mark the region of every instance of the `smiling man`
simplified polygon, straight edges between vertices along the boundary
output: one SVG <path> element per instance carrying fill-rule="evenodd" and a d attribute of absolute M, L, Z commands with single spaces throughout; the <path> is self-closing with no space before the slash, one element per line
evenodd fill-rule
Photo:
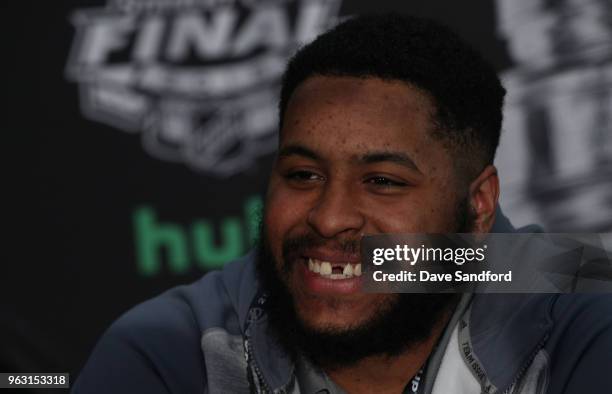
<path fill-rule="evenodd" d="M 365 234 L 398 233 L 516 232 L 498 210 L 499 180 L 493 161 L 500 136 L 504 90 L 493 69 L 474 51 L 450 31 L 427 20 L 395 16 L 371 16 L 349 19 L 299 51 L 289 62 L 283 81 L 279 109 L 279 149 L 269 182 L 259 247 L 240 261 L 229 264 L 222 271 L 209 273 L 194 285 L 176 288 L 128 312 L 106 332 L 78 380 L 73 392 L 154 393 L 372 393 L 570 393 L 603 392 L 612 386 L 610 375 L 603 372 L 612 352 L 612 311 L 607 297 L 538 295 L 371 294 L 362 292 L 360 241 Z"/>

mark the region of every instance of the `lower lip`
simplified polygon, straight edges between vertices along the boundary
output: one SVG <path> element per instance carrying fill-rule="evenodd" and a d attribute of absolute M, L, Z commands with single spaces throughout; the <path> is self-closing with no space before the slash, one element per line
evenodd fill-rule
<path fill-rule="evenodd" d="M 322 277 L 317 273 L 310 271 L 306 263 L 302 262 L 299 266 L 298 271 L 303 280 L 306 288 L 311 292 L 319 294 L 350 294 L 358 292 L 361 288 L 362 281 L 362 277 L 355 277 L 344 279 L 338 279 L 334 280 Z"/>

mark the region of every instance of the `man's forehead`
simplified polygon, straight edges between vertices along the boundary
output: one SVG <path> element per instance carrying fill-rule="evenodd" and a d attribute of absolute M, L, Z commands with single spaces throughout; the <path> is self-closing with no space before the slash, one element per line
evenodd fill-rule
<path fill-rule="evenodd" d="M 308 79 L 297 89 L 289 103 L 280 136 L 279 153 L 281 157 L 296 155 L 322 161 L 339 160 L 356 164 L 364 164 L 382 162 L 391 162 L 418 170 L 424 155 L 433 148 L 430 130 L 433 125 L 431 118 L 431 104 L 428 96 L 420 90 L 400 81 L 375 78 L 361 78 L 341 76 L 316 76 Z"/>
<path fill-rule="evenodd" d="M 379 117 L 396 117 L 401 115 L 420 114 L 431 114 L 434 107 L 433 101 L 427 93 L 420 89 L 403 81 L 381 79 L 377 77 L 329 76 L 317 75 L 310 77 L 300 84 L 291 96 L 286 109 L 286 116 L 295 119 L 308 110 L 312 111 L 332 108 L 336 109 L 340 108 L 345 109 L 339 114 L 356 118 L 369 116 L 374 118 Z M 349 111 L 356 108 L 360 109 L 358 113 Z"/>
<path fill-rule="evenodd" d="M 385 80 L 373 77 L 323 76 L 312 76 L 300 84 L 289 100 L 284 119 L 281 135 L 297 126 L 306 127 L 311 131 L 318 125 L 334 123 L 344 130 L 348 126 L 356 131 L 364 126 L 400 128 L 411 125 L 428 129 L 432 124 L 433 102 L 425 92 L 402 81 L 394 80 Z M 368 130 L 379 133 L 384 130 Z"/>

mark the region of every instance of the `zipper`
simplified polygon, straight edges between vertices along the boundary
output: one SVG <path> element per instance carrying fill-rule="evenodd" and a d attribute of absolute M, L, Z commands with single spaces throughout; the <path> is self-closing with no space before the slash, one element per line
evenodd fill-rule
<path fill-rule="evenodd" d="M 260 319 L 264 313 L 263 308 L 267 298 L 267 295 L 263 294 L 256 297 L 250 309 L 245 328 L 244 340 L 245 356 L 255 387 L 256 393 L 261 393 L 282 394 L 287 393 L 285 389 L 281 388 L 277 390 L 272 389 L 265 379 L 261 370 L 258 365 L 254 356 L 254 352 L 251 339 L 251 324 Z"/>
<path fill-rule="evenodd" d="M 512 382 L 510 386 L 502 394 L 510 394 L 515 388 L 515 387 L 519 381 L 524 375 L 527 370 L 532 363 L 538 353 L 544 346 L 549 337 L 548 331 L 544 336 L 538 343 L 536 347 L 528 359 L 523 365 Z"/>
<path fill-rule="evenodd" d="M 524 363 L 510 386 L 505 390 L 503 394 L 510 394 L 515 388 L 519 381 L 524 375 L 527 370 L 532 363 L 536 356 L 542 349 L 549 338 L 550 334 L 550 328 L 544 335 L 538 343 L 536 347 L 532 352 L 526 363 Z M 554 301 L 550 301 L 549 309 L 553 309 L 552 308 L 558 296 L 554 298 Z"/>
<path fill-rule="evenodd" d="M 265 380 L 261 371 L 254 357 L 253 352 L 251 341 L 248 336 L 245 340 L 246 356 L 247 362 L 252 372 L 254 379 L 254 383 L 256 387 L 257 393 L 272 393 L 271 389 Z M 255 379 L 257 380 L 255 383 Z"/>

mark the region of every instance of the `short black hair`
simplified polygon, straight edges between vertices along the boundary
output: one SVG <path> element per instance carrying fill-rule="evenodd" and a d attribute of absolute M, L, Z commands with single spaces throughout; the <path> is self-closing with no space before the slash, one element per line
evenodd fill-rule
<path fill-rule="evenodd" d="M 285 112 L 289 99 L 297 87 L 308 78 L 317 75 L 329 76 L 372 77 L 388 80 L 399 80 L 419 89 L 431 98 L 435 108 L 432 117 L 434 134 L 444 140 L 446 148 L 458 154 L 458 167 L 467 169 L 466 176 L 475 176 L 488 164 L 492 164 L 499 141 L 502 121 L 502 110 L 505 91 L 493 67 L 485 61 L 479 53 L 448 28 L 428 19 L 404 15 L 390 14 L 356 16 L 341 23 L 302 48 L 290 59 L 282 80 L 279 108 L 279 129 L 282 129 Z"/>

